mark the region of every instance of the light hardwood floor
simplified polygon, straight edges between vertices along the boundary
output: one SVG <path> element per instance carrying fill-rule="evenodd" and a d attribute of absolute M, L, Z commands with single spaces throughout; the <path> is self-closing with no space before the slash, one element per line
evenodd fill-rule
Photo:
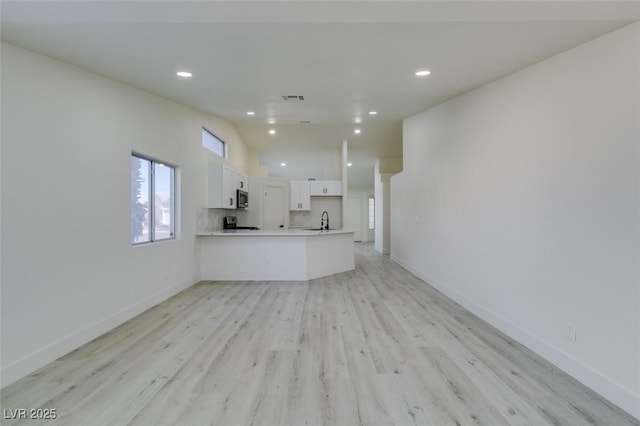
<path fill-rule="evenodd" d="M 307 282 L 202 282 L 4 389 L 1 396 L 2 409 L 56 408 L 58 419 L 54 422 L 36 421 L 32 424 L 95 425 L 564 425 L 640 425 L 637 421 L 479 319 L 372 249 L 370 245 L 357 243 L 357 270 Z M 27 423 L 3 419 L 5 425 Z"/>

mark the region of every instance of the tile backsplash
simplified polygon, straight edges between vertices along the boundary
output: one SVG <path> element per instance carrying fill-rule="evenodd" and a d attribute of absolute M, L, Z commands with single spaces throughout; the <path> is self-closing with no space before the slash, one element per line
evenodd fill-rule
<path fill-rule="evenodd" d="M 247 217 L 247 212 L 243 210 L 237 210 L 217 209 L 209 208 L 205 206 L 201 206 L 196 209 L 196 233 L 207 233 L 223 230 L 223 218 L 226 216 L 237 216 L 239 225 L 244 227 Z"/>
<path fill-rule="evenodd" d="M 331 229 L 337 229 L 342 228 L 342 197 L 324 196 L 318 197 L 311 197 L 311 202 L 310 211 L 291 211 L 289 217 L 289 228 L 316 228 L 320 227 L 322 212 L 326 210 L 330 218 L 330 225 Z"/>
<path fill-rule="evenodd" d="M 208 212 L 208 208 L 204 206 L 200 206 L 196 208 L 196 234 L 207 232 L 211 232 L 209 224 Z"/>
<path fill-rule="evenodd" d="M 222 209 L 212 209 L 205 206 L 201 206 L 196 209 L 196 233 L 206 233 L 221 230 L 223 217 L 229 215 L 229 211 Z"/>
<path fill-rule="evenodd" d="M 311 227 L 315 228 L 320 226 L 322 212 L 326 210 L 328 212 L 330 220 L 330 229 L 338 229 L 342 228 L 342 197 L 332 196 L 321 196 L 319 197 L 311 197 L 311 204 L 310 217 Z"/>
<path fill-rule="evenodd" d="M 289 227 L 296 228 L 306 228 L 310 227 L 311 219 L 311 211 L 291 211 L 290 214 Z"/>

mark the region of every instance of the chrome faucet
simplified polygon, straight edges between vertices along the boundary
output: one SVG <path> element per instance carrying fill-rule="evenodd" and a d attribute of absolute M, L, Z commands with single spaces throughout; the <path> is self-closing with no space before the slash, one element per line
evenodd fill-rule
<path fill-rule="evenodd" d="M 329 230 L 329 216 L 327 211 L 323 211 L 321 217 L 321 224 L 320 226 L 321 230 Z M 325 214 L 326 216 L 326 222 L 325 219 Z"/>

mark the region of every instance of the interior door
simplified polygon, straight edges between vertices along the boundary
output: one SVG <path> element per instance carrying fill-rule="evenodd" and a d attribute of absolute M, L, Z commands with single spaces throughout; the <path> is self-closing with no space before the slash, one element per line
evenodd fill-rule
<path fill-rule="evenodd" d="M 347 197 L 346 216 L 346 224 L 345 228 L 354 231 L 354 241 L 363 241 L 363 231 L 362 208 L 362 198 L 356 197 Z"/>
<path fill-rule="evenodd" d="M 284 188 L 281 187 L 265 185 L 264 189 L 263 218 L 263 229 L 268 230 L 283 229 L 285 221 L 284 213 Z"/>

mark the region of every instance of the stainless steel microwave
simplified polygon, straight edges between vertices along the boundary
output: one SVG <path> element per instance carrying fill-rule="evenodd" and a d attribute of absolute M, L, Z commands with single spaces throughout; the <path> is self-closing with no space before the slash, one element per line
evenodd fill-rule
<path fill-rule="evenodd" d="M 238 209 L 247 209 L 248 207 L 248 192 L 238 189 L 237 192 L 237 196 L 236 205 Z"/>

